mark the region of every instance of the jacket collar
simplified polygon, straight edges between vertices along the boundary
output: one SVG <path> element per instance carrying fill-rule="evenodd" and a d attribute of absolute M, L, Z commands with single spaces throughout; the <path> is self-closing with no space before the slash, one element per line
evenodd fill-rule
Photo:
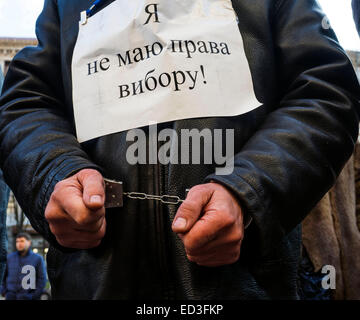
<path fill-rule="evenodd" d="M 30 246 L 27 252 L 23 257 L 26 257 L 33 254 L 32 249 Z M 21 257 L 20 253 L 21 252 L 17 251 L 18 256 Z"/>

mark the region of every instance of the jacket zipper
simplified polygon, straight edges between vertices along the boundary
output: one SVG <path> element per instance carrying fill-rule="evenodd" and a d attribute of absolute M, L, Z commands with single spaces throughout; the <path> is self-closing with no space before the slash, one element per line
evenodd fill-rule
<path fill-rule="evenodd" d="M 174 299 L 174 289 L 172 284 L 171 286 L 171 277 L 170 275 L 167 255 L 166 236 L 164 218 L 164 211 L 162 208 L 163 204 L 158 203 L 156 206 L 156 217 L 157 235 L 156 235 L 158 243 L 158 252 L 160 260 L 160 268 L 162 275 L 162 280 L 163 294 L 165 299 L 169 300 Z M 157 162 L 155 166 L 155 175 L 154 173 L 155 182 L 156 194 L 164 194 L 163 171 L 163 166 Z M 158 139 L 157 141 L 157 151 L 160 148 Z"/>

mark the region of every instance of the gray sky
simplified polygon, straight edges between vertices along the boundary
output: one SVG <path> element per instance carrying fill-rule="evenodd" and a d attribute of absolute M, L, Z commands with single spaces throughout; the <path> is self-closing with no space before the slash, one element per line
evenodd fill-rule
<path fill-rule="evenodd" d="M 35 37 L 35 22 L 37 17 L 41 11 L 43 6 L 44 0 L 0 0 L 0 37 Z"/>
<path fill-rule="evenodd" d="M 44 0 L 0 0 L 0 37 L 35 37 L 35 21 L 42 8 Z M 360 40 L 355 29 L 355 27 L 352 16 L 351 5 L 351 0 L 318 0 L 320 4 L 328 16 L 341 44 L 345 49 L 356 50 L 360 51 Z"/>

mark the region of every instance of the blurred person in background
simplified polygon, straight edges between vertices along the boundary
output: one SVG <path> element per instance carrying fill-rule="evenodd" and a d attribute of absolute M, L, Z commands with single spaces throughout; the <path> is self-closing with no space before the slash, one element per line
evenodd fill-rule
<path fill-rule="evenodd" d="M 16 237 L 16 247 L 17 251 L 8 255 L 3 286 L 1 289 L 1 293 L 5 298 L 7 300 L 39 300 L 44 290 L 46 283 L 46 270 L 44 261 L 42 257 L 31 250 L 31 238 L 29 234 L 25 233 L 19 233 Z"/>

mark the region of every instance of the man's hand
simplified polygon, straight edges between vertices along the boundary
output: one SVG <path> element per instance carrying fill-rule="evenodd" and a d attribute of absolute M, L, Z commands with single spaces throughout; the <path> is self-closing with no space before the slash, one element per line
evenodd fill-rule
<path fill-rule="evenodd" d="M 91 169 L 83 169 L 76 174 L 64 180 L 57 183 L 52 194 L 45 210 L 45 217 L 49 224 L 51 232 L 54 234 L 59 244 L 65 247 L 81 249 L 85 249 L 97 247 L 100 243 L 105 234 L 106 225 L 104 204 L 105 198 L 105 189 L 102 175 L 98 171 Z"/>
<path fill-rule="evenodd" d="M 243 219 L 243 214 L 238 202 L 234 196 L 224 187 L 216 183 L 209 183 L 201 185 L 197 185 L 190 190 L 186 199 L 180 207 L 175 217 L 172 227 L 173 231 L 178 234 L 184 244 L 188 259 L 193 262 L 195 262 L 199 265 L 213 267 L 235 263 L 239 259 L 241 242 L 242 242 L 244 232 Z"/>

